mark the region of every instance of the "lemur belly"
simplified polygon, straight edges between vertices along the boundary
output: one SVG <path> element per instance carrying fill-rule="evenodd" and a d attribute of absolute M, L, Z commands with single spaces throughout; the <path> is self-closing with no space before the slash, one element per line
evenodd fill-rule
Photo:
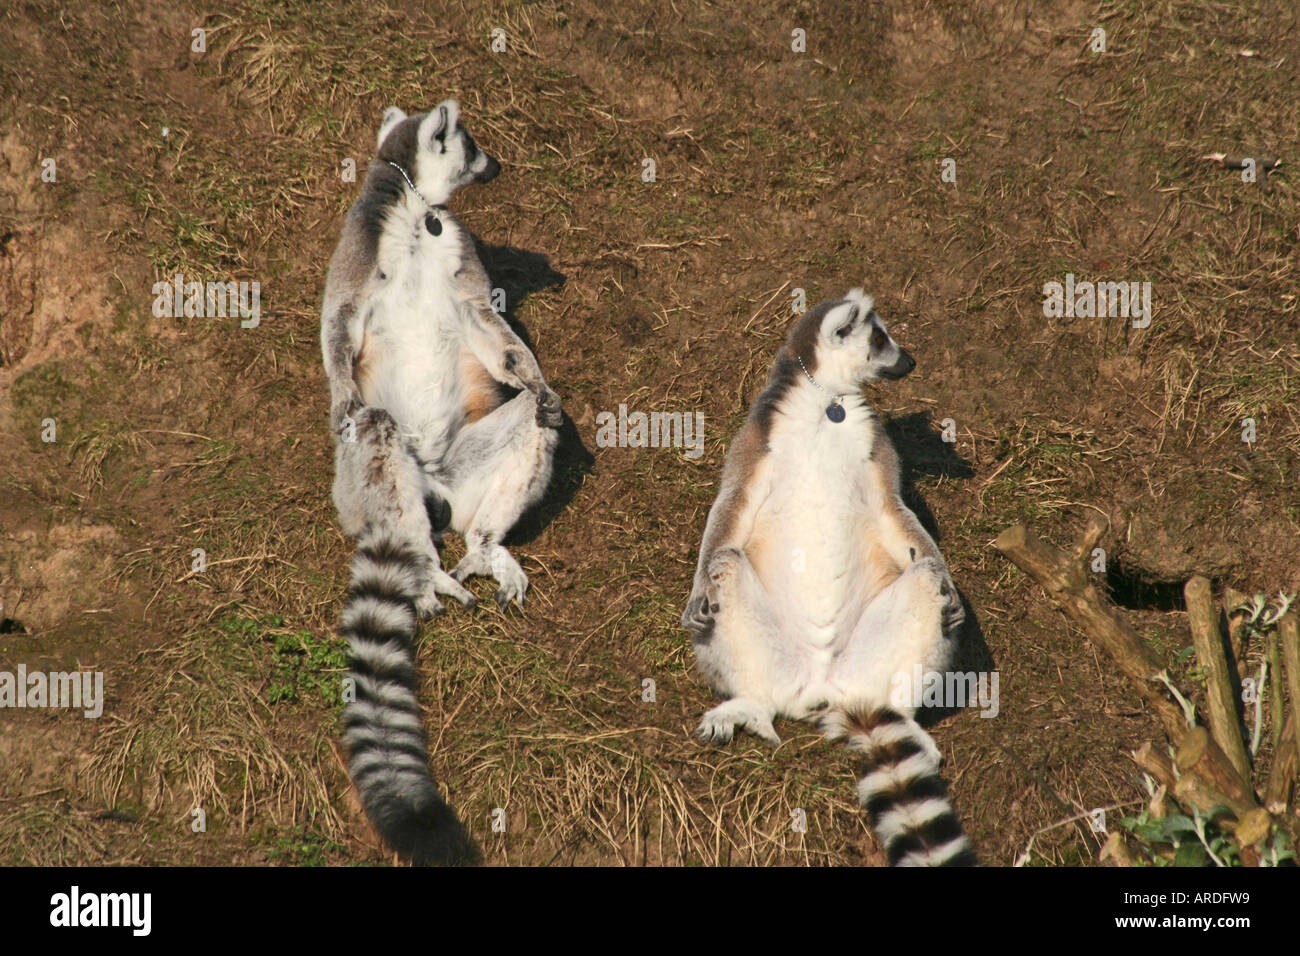
<path fill-rule="evenodd" d="M 844 423 L 819 423 L 815 429 L 803 429 L 776 422 L 769 442 L 773 480 L 770 494 L 758 512 L 746 552 L 764 586 L 790 625 L 792 638 L 799 634 L 813 646 L 825 648 L 847 639 L 870 599 L 900 573 L 872 533 L 872 516 L 880 512 L 878 483 L 868 480 L 871 433 L 852 418 Z"/>
<path fill-rule="evenodd" d="M 368 304 L 363 340 L 355 373 L 363 401 L 386 409 L 398 423 L 404 436 L 413 442 L 422 458 L 432 458 L 451 441 L 473 411 L 479 414 L 483 405 L 483 379 L 491 379 L 461 341 L 455 303 L 445 296 L 429 295 L 416 305 L 408 297 L 381 290 Z"/>
<path fill-rule="evenodd" d="M 392 415 L 423 461 L 438 459 L 463 426 L 486 416 L 502 402 L 495 380 L 462 338 L 466 323 L 456 286 L 456 274 L 461 267 L 459 248 L 445 232 L 436 237 L 426 231 L 423 213 L 413 218 L 393 214 L 386 223 L 377 256 L 377 286 L 363 307 L 362 340 L 355 369 L 358 387 L 365 402 L 383 407 Z"/>

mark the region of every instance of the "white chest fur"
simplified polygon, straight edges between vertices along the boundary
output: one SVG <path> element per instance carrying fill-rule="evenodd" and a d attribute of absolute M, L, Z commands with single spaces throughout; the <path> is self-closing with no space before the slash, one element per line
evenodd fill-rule
<path fill-rule="evenodd" d="M 463 414 L 464 399 L 459 367 L 465 344 L 465 321 L 454 285 L 454 276 L 460 265 L 459 244 L 447 228 L 437 237 L 425 229 L 423 209 L 394 209 L 379 242 L 378 269 L 381 276 L 364 306 L 362 397 L 368 403 L 388 409 L 406 436 L 420 447 L 422 455 L 433 457 L 437 446 L 451 440 Z"/>
<path fill-rule="evenodd" d="M 857 395 L 844 397 L 845 421 L 834 423 L 825 415 L 826 395 L 807 389 L 794 388 L 774 418 L 769 438 L 770 493 L 758 513 L 749 556 L 770 594 L 781 595 L 785 612 L 805 627 L 813 638 L 829 641 L 859 618 L 864 605 L 865 525 L 880 510 L 881 502 L 873 500 L 878 484 L 867 480 L 873 440 L 872 411 Z"/>

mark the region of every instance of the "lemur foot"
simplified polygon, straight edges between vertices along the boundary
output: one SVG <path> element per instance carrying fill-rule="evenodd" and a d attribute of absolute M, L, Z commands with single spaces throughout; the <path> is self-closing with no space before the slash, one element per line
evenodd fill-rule
<path fill-rule="evenodd" d="M 466 609 L 473 609 L 476 605 L 476 599 L 465 587 L 450 574 L 440 569 L 433 572 L 433 588 L 436 594 L 449 596 L 455 599 Z"/>
<path fill-rule="evenodd" d="M 444 612 L 444 607 L 433 592 L 428 592 L 415 600 L 415 607 L 418 618 L 422 621 L 427 621 Z"/>
<path fill-rule="evenodd" d="M 498 605 L 502 610 L 506 610 L 511 601 L 515 601 L 521 611 L 524 607 L 529 583 L 526 575 L 516 563 L 513 569 L 503 569 L 499 574 L 494 570 L 493 577 L 497 580 L 499 587 L 495 594 L 495 599 Z"/>
<path fill-rule="evenodd" d="M 731 741 L 738 726 L 773 746 L 779 746 L 781 741 L 772 724 L 772 713 L 768 710 L 744 700 L 732 699 L 706 712 L 694 735 L 703 743 L 723 745 Z"/>
<path fill-rule="evenodd" d="M 490 560 L 487 554 L 480 550 L 471 550 L 464 555 L 455 568 L 451 570 L 450 575 L 455 581 L 462 583 L 472 576 L 480 576 L 489 574 L 491 570 Z"/>
<path fill-rule="evenodd" d="M 494 595 L 494 599 L 499 609 L 503 612 L 508 612 L 512 600 L 516 601 L 517 607 L 520 612 L 524 609 L 526 602 L 526 596 L 523 592 L 516 595 L 504 588 L 499 588 Z"/>
<path fill-rule="evenodd" d="M 513 601 L 522 609 L 525 603 L 525 596 L 529 586 L 527 575 L 505 548 L 497 545 L 491 554 L 484 550 L 469 551 L 451 572 L 451 577 L 460 583 L 472 576 L 490 576 L 496 580 L 498 587 L 495 597 L 497 604 L 504 610 Z"/>

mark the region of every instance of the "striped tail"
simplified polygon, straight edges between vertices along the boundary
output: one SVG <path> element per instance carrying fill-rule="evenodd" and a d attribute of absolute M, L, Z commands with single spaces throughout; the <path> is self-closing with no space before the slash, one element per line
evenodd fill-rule
<path fill-rule="evenodd" d="M 419 592 L 423 560 L 406 547 L 388 540 L 363 542 L 353 559 L 351 583 L 343 609 L 340 633 L 349 641 L 356 700 L 346 705 L 343 720 L 350 757 L 349 771 L 367 816 L 387 843 L 415 865 L 468 865 L 480 862 L 480 853 L 452 809 L 441 798 L 429 769 L 425 735 L 417 695 L 418 685 L 415 664 L 416 612 L 414 598 Z"/>
<path fill-rule="evenodd" d="M 915 721 L 889 708 L 863 706 L 836 712 L 828 717 L 826 732 L 833 739 L 842 739 L 850 750 L 866 758 L 858 786 L 859 802 L 868 812 L 872 828 L 883 843 L 891 866 L 977 866 L 976 856 L 947 798 L 946 787 L 939 772 L 941 756 L 932 739 Z"/>

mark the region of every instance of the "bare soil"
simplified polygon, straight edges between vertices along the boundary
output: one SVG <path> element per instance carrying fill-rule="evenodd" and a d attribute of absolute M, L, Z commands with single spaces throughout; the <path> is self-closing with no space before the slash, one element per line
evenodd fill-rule
<path fill-rule="evenodd" d="M 884 859 L 853 801 L 852 762 L 810 728 L 785 722 L 776 752 L 747 737 L 723 749 L 701 749 L 689 734 L 709 702 L 678 620 L 724 454 L 789 325 L 795 288 L 812 304 L 862 284 L 920 366 L 908 380 L 872 391 L 905 460 L 911 501 L 938 538 L 973 614 L 968 665 L 1000 672 L 999 715 L 960 710 L 934 726 L 959 812 L 984 862 L 1010 865 L 1035 834 L 1033 864 L 1093 864 L 1097 847 L 1078 826 L 1053 824 L 1099 806 L 1134 813 L 1146 794 L 1125 750 L 1160 735 L 1156 722 L 1106 661 L 989 542 L 1015 520 L 1064 545 L 1095 510 L 1105 514 L 1111 594 L 1194 700 L 1201 687 L 1177 656 L 1189 643 L 1178 588 L 1193 571 L 1245 592 L 1300 589 L 1298 252 L 1300 217 L 1286 149 L 1300 126 L 1298 11 L 1292 3 L 860 2 L 651 3 L 365 4 L 236 0 L 218 14 L 187 0 L 52 6 L 16 0 L 0 14 L 0 667 L 103 671 L 104 715 L 0 709 L 0 861 L 12 863 L 345 863 L 389 860 L 357 814 L 335 747 L 343 647 L 333 634 L 350 553 L 334 522 L 318 309 L 327 260 L 357 186 L 340 175 L 348 158 L 364 171 L 384 106 L 421 110 L 454 95 L 479 143 L 503 162 L 504 175 L 455 199 L 570 418 L 555 488 L 514 537 L 534 589 L 526 615 L 453 610 L 424 630 L 421 660 L 435 774 L 495 864 L 863 864 Z M 153 316 L 153 283 L 179 272 L 188 278 L 261 282 L 262 322 Z M 596 448 L 595 415 L 623 403 L 633 410 L 704 412 L 706 450 Z M 1153 321 L 1044 317 L 1043 283 L 1081 279 L 1152 282 Z M 1214 151 L 1284 158 L 1265 186 L 1199 158 Z M 494 808 L 507 811 L 504 835 L 488 826 Z M 1106 30 L 1106 52 L 1089 48 L 1094 27 Z M 793 29 L 806 30 L 807 52 L 791 51 Z"/>

